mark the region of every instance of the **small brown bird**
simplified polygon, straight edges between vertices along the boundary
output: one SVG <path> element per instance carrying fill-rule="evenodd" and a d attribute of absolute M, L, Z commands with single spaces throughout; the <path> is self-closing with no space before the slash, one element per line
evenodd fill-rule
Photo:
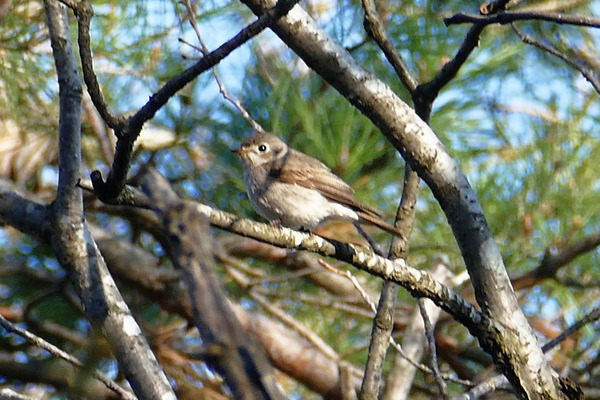
<path fill-rule="evenodd" d="M 311 230 L 327 220 L 343 220 L 355 223 L 360 222 L 374 225 L 396 236 L 401 236 L 400 232 L 393 226 L 384 221 L 377 212 L 357 199 L 354 194 L 354 190 L 320 161 L 291 148 L 279 138 L 269 133 L 257 133 L 244 141 L 239 149 L 232 150 L 241 157 L 245 184 L 248 196 L 256 211 L 268 220 L 291 228 Z"/>

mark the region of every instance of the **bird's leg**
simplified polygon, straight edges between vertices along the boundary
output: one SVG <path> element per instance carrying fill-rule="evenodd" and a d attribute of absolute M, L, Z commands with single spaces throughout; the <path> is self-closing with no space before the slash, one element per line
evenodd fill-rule
<path fill-rule="evenodd" d="M 269 221 L 269 223 L 271 226 L 278 227 L 282 227 L 283 225 L 281 219 L 277 218 Z"/>
<path fill-rule="evenodd" d="M 383 252 L 379 244 L 375 240 L 372 236 L 367 233 L 358 222 L 355 222 L 354 225 L 356 228 L 359 234 L 365 238 L 371 247 L 371 248 L 374 252 L 375 253 L 379 255 L 383 255 Z"/>

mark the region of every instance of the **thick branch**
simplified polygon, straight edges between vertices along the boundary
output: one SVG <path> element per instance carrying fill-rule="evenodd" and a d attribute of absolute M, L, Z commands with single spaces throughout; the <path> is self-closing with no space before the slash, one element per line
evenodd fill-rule
<path fill-rule="evenodd" d="M 29 233 L 35 237 L 49 237 L 51 232 L 51 228 L 48 223 L 48 210 L 46 206 L 25 197 L 18 193 L 17 189 L 13 183 L 0 178 L 0 222 L 7 224 L 20 231 Z"/>
<path fill-rule="evenodd" d="M 154 210 L 161 219 L 168 239 L 166 249 L 181 275 L 191 301 L 194 323 L 203 339 L 206 359 L 224 376 L 236 399 L 283 399 L 275 380 L 274 372 L 263 349 L 249 336 L 244 333 L 237 318 L 226 299 L 217 276 L 212 251 L 212 240 L 207 219 L 199 213 L 193 204 L 181 201 L 170 188 L 166 180 L 146 179 L 143 184 L 144 191 L 148 194 L 155 204 Z M 146 178 L 152 177 L 147 173 Z"/>
<path fill-rule="evenodd" d="M 505 376 L 501 375 L 497 375 L 487 379 L 460 396 L 458 396 L 453 400 L 466 400 L 483 397 L 500 389 L 508 389 L 508 382 Z M 564 331 L 560 335 L 546 343 L 542 348 L 545 353 L 549 351 L 568 337 L 586 325 L 596 322 L 600 317 L 600 308 L 596 307 L 591 311 Z M 585 398 L 582 389 L 565 378 L 561 378 L 561 385 L 569 394 L 569 399 L 577 400 Z"/>
<path fill-rule="evenodd" d="M 42 223 L 50 225 L 50 234 L 42 239 L 50 243 L 59 261 L 69 273 L 73 284 L 84 307 L 86 317 L 94 328 L 100 330 L 107 338 L 123 372 L 137 395 L 142 398 L 153 398 L 174 399 L 175 395 L 136 323 L 119 293 L 85 225 L 81 190 L 76 185 L 80 177 L 81 159 L 81 107 L 82 91 L 77 64 L 71 42 L 66 8 L 56 0 L 45 0 L 51 42 L 58 77 L 60 101 L 59 154 L 59 183 L 56 201 L 49 208 L 49 218 Z"/>

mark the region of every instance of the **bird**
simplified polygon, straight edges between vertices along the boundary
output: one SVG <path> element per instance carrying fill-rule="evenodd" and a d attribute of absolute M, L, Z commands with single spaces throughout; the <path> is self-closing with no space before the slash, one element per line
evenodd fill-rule
<path fill-rule="evenodd" d="M 402 233 L 395 227 L 384 221 L 379 213 L 356 198 L 353 190 L 346 182 L 336 175 L 322 162 L 290 147 L 276 135 L 265 132 L 257 132 L 242 142 L 241 147 L 231 150 L 241 158 L 244 182 L 247 194 L 255 210 L 262 216 L 274 224 L 305 231 L 311 231 L 326 221 L 337 220 L 374 225 L 395 236 L 402 237 Z"/>

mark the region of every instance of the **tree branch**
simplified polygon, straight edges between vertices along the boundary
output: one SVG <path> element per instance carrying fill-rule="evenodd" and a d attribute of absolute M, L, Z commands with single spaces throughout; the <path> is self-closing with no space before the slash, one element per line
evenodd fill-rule
<path fill-rule="evenodd" d="M 76 398 L 94 400 L 99 400 L 118 399 L 114 392 L 106 388 L 106 386 L 100 382 L 95 380 L 86 380 L 84 386 L 81 380 L 81 376 L 77 377 L 77 373 L 81 371 L 69 364 L 61 360 L 52 359 L 46 360 L 39 360 L 31 359 L 26 363 L 21 362 L 14 360 L 7 360 L 4 356 L 0 362 L 0 374 L 6 381 L 15 381 L 20 382 L 20 387 L 25 386 L 24 383 L 36 383 L 44 385 L 49 385 L 58 390 L 65 390 L 68 394 L 70 398 Z M 36 391 L 36 397 L 16 397 L 13 391 L 13 396 L 4 392 L 10 389 L 4 389 L 0 390 L 0 400 L 38 400 L 50 397 L 55 393 L 48 389 L 41 388 Z M 78 381 L 80 385 L 74 385 L 73 381 Z"/>
<path fill-rule="evenodd" d="M 600 19 L 586 16 L 567 15 L 550 13 L 532 12 L 505 12 L 499 13 L 489 16 L 485 16 L 463 13 L 459 13 L 453 16 L 444 19 L 445 26 L 448 26 L 456 24 L 471 23 L 487 25 L 494 24 L 508 24 L 516 21 L 531 20 L 538 20 L 563 24 L 596 28 L 600 28 Z"/>
<path fill-rule="evenodd" d="M 35 398 L 23 395 L 13 391 L 12 390 L 7 388 L 2 388 L 4 389 L 0 389 L 0 400 L 37 400 Z"/>
<path fill-rule="evenodd" d="M 467 392 L 455 398 L 454 400 L 469 400 L 475 398 L 479 398 L 489 394 L 499 389 L 508 389 L 508 382 L 505 376 L 501 375 L 497 375 L 488 379 L 480 383 Z M 600 317 L 600 307 L 596 307 L 583 317 L 570 326 L 562 333 L 542 346 L 542 350 L 546 353 L 548 352 L 571 335 L 586 325 L 596 322 Z M 568 397 L 571 399 L 583 399 L 583 392 L 573 384 L 572 397 Z"/>
<path fill-rule="evenodd" d="M 448 399 L 447 385 L 442 377 L 438 364 L 437 349 L 436 351 L 434 326 L 428 314 L 425 299 L 422 298 L 418 300 L 418 306 L 422 319 L 424 327 L 426 341 L 429 353 L 429 361 L 430 367 L 433 371 L 433 375 L 441 395 L 443 399 Z"/>
<path fill-rule="evenodd" d="M 554 249 L 548 248 L 545 252 L 542 260 L 538 267 L 522 276 L 513 279 L 513 283 L 515 290 L 519 290 L 525 287 L 529 287 L 540 280 L 547 278 L 556 278 L 558 270 L 572 261 L 576 258 L 597 248 L 600 244 L 600 231 L 593 233 L 577 242 L 559 249 Z"/>
<path fill-rule="evenodd" d="M 254 119 L 246 108 L 239 99 L 235 98 L 230 94 L 221 78 L 216 66 L 212 67 L 212 72 L 219 89 L 219 91 L 225 100 L 229 101 L 238 111 L 241 115 L 256 132 L 266 132 L 266 130 Z M 197 49 L 205 56 L 210 53 L 203 40 L 197 22 L 194 6 L 192 6 L 191 0 L 183 0 L 183 3 L 186 9 L 188 19 L 196 35 L 200 47 L 194 46 Z"/>
<path fill-rule="evenodd" d="M 394 314 L 395 302 L 398 292 L 399 286 L 393 282 L 384 281 L 372 329 L 368 357 L 361 389 L 361 399 L 375 399 L 379 398 L 382 371 L 386 352 L 390 342 L 394 324 Z M 405 166 L 403 190 L 400 203 L 396 215 L 395 226 L 402 231 L 402 236 L 393 238 L 388 257 L 390 259 L 401 259 L 405 260 L 408 254 L 409 240 L 414 224 L 414 219 L 418 197 L 420 179 L 408 164 Z"/>
<path fill-rule="evenodd" d="M 229 301 L 245 332 L 254 337 L 261 343 L 275 367 L 312 389 L 327 399 L 341 399 L 339 368 L 339 355 L 331 357 L 332 352 L 331 348 L 326 349 L 318 348 L 306 340 L 298 329 L 290 329 L 280 322 L 266 316 L 262 312 L 248 310 L 237 304 Z M 92 225 L 90 228 L 102 252 L 113 275 L 139 289 L 143 295 L 151 301 L 160 303 L 162 308 L 188 320 L 190 324 L 194 323 L 191 302 L 177 273 L 173 269 L 159 268 L 160 260 L 154 255 L 114 236 L 108 232 Z M 223 246 L 216 244 L 213 248 L 213 253 L 225 263 L 221 250 Z M 149 230 L 163 229 L 161 221 L 155 218 L 152 222 L 158 226 Z M 330 272 L 334 278 L 339 277 L 343 282 L 348 280 Z M 299 252 L 295 254 L 306 256 L 307 252 Z M 162 244 L 167 238 L 158 237 Z M 249 283 L 240 282 L 242 288 Z M 360 385 L 360 381 L 356 379 L 356 386 Z M 277 262 L 270 258 L 268 262 Z"/>
<path fill-rule="evenodd" d="M 207 219 L 190 203 L 181 201 L 164 179 L 154 179 L 151 173 L 142 175 L 142 188 L 154 202 L 154 211 L 161 219 L 165 231 L 166 249 L 175 266 L 181 273 L 181 277 L 191 300 L 194 322 L 204 343 L 206 351 L 206 359 L 224 376 L 236 399 L 284 399 L 276 383 L 274 373 L 263 349 L 248 335 L 244 333 L 236 316 L 226 300 L 216 273 L 212 251 L 212 240 Z"/>
<path fill-rule="evenodd" d="M 49 237 L 52 231 L 48 219 L 48 208 L 45 206 L 18 193 L 14 185 L 0 178 L 0 222 L 13 226 L 17 230 L 28 233 L 35 237 Z"/>
<path fill-rule="evenodd" d="M 545 344 L 542 348 L 543 352 L 547 352 L 563 341 L 569 336 L 577 331 L 586 325 L 593 323 L 600 319 L 600 307 L 596 307 L 591 311 L 583 317 L 577 321 L 558 336 Z"/>
<path fill-rule="evenodd" d="M 8 332 L 15 333 L 24 338 L 36 346 L 46 350 L 55 356 L 66 361 L 75 366 L 80 368 L 84 367 L 84 364 L 74 357 L 43 339 L 9 322 L 0 314 L 0 325 Z M 96 369 L 92 371 L 92 375 L 101 382 L 108 388 L 118 394 L 121 398 L 129 400 L 134 400 L 137 398 L 129 392 L 125 390 L 110 378 L 98 370 Z"/>
<path fill-rule="evenodd" d="M 50 243 L 60 264 L 67 270 L 83 305 L 87 319 L 94 328 L 102 331 L 110 344 L 122 371 L 129 381 L 135 393 L 142 398 L 176 399 L 167 379 L 153 355 L 142 333 L 119 293 L 89 232 L 85 223 L 81 190 L 77 186 L 81 164 L 81 130 L 82 90 L 76 61 L 71 42 L 66 8 L 56 0 L 46 0 L 45 5 L 52 48 L 58 77 L 60 102 L 59 153 L 59 181 L 56 200 L 49 208 L 49 217 L 44 223 L 49 225 L 50 235 L 43 238 Z"/>
<path fill-rule="evenodd" d="M 443 87 L 451 81 L 457 74 L 460 68 L 465 62 L 474 49 L 479 45 L 480 36 L 485 26 L 484 24 L 475 24 L 470 29 L 453 59 L 444 64 L 441 70 L 431 81 L 420 84 L 412 94 L 412 99 L 418 114 L 422 117 L 425 115 L 430 115 L 433 102 Z"/>
<path fill-rule="evenodd" d="M 394 69 L 397 75 L 406 88 L 412 93 L 416 87 L 418 83 L 412 74 L 399 52 L 397 52 L 393 44 L 389 38 L 386 32 L 375 4 L 374 0 L 362 0 L 361 2 L 364 12 L 364 26 L 367 34 L 373 38 L 384 54 Z"/>
<path fill-rule="evenodd" d="M 124 130 L 127 122 L 125 117 L 112 114 L 101 91 L 99 83 L 93 67 L 93 58 L 91 46 L 90 29 L 91 20 L 93 16 L 93 8 L 89 0 L 81 0 L 76 3 L 65 2 L 73 11 L 78 21 L 78 44 L 80 56 L 82 64 L 82 70 L 85 83 L 90 96 L 101 117 L 111 129 L 112 129 L 118 134 Z"/>
<path fill-rule="evenodd" d="M 600 81 L 597 79 L 595 70 L 586 67 L 572 58 L 561 52 L 557 49 L 534 39 L 530 36 L 523 33 L 517 28 L 515 24 L 511 24 L 511 26 L 514 31 L 524 43 L 529 44 L 557 57 L 568 65 L 581 73 L 584 77 L 594 88 L 600 95 Z"/>

